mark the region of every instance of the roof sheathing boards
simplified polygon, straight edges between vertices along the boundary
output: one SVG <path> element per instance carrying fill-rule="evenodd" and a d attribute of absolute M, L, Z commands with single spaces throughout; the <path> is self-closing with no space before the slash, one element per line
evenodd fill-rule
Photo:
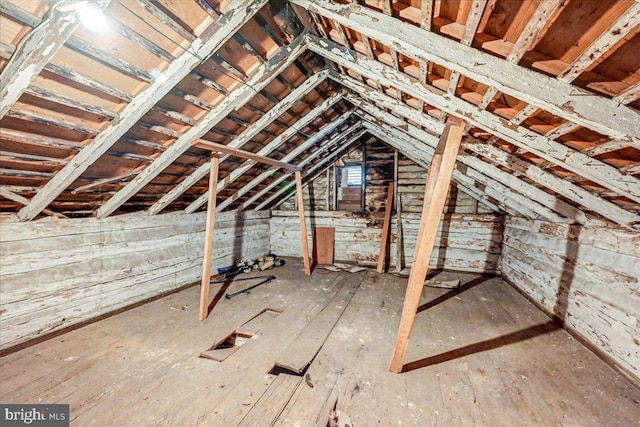
<path fill-rule="evenodd" d="M 310 40 L 327 40 L 344 48 L 354 63 L 326 60 L 328 68 L 362 83 L 359 96 L 380 93 L 432 121 L 425 123 L 412 113 L 403 120 L 431 134 L 452 114 L 468 120 L 467 138 L 481 141 L 495 151 L 481 159 L 518 179 L 587 212 L 633 228 L 633 217 L 616 221 L 615 206 L 629 213 L 639 211 L 640 150 L 637 130 L 640 69 L 637 1 L 475 1 L 421 2 L 404 0 L 362 1 L 350 3 L 295 0 L 290 3 L 309 32 L 320 38 L 303 41 L 291 62 L 262 86 L 256 78 L 298 43 L 299 24 L 287 2 L 274 2 L 260 8 L 260 2 L 247 1 L 256 8 L 189 72 L 169 84 L 168 89 L 101 154 L 82 163 L 83 172 L 70 182 L 63 181 L 49 199 L 40 196 L 32 209 L 12 199 L 0 199 L 3 211 L 24 213 L 23 220 L 46 209 L 75 216 L 95 214 L 102 216 L 144 209 L 151 213 L 187 208 L 206 193 L 209 152 L 189 147 L 187 136 L 230 145 L 288 95 L 325 67 L 318 49 L 305 49 Z M 224 14 L 240 13 L 232 2 L 198 1 L 112 0 L 105 9 L 113 27 L 103 36 L 78 27 L 0 122 L 3 149 L 0 155 L 0 182 L 17 195 L 31 201 L 49 183 L 112 124 L 122 120 L 123 111 Z M 6 1 L 0 7 L 1 36 L 0 67 L 5 67 L 20 44 L 47 15 L 51 4 L 43 1 Z M 257 153 L 320 102 L 337 92 L 341 83 L 327 79 L 245 141 L 242 148 Z M 269 170 L 255 164 L 221 190 L 220 199 L 234 198 L 224 209 L 240 207 L 265 189 L 284 172 L 279 171 L 247 190 L 255 177 Z M 341 100 L 272 150 L 268 155 L 280 160 L 352 107 Z M 424 40 L 435 47 L 429 58 L 401 37 L 417 30 L 431 33 Z M 199 134 L 192 129 L 228 100 L 231 106 Z M 221 179 L 245 162 L 230 157 L 221 163 Z M 387 25 L 359 27 L 369 14 Z M 501 70 L 514 70 L 519 77 L 501 81 Z M 459 52 L 454 62 L 447 59 L 448 50 Z M 297 164 L 310 149 L 290 161 Z M 493 67 L 493 74 L 483 73 L 485 67 Z M 465 63 L 476 57 L 477 65 Z M 273 191 L 259 197 L 263 202 Z M 507 161 L 496 150 L 508 154 Z"/>
<path fill-rule="evenodd" d="M 570 145 L 576 142 L 574 134 L 564 139 L 558 138 L 574 130 L 580 129 L 582 135 L 579 142 L 585 142 L 585 150 L 600 144 L 611 143 L 613 138 L 608 137 L 602 138 L 602 134 L 598 131 L 574 124 L 567 119 L 534 106 L 523 100 L 519 100 L 516 96 L 496 90 L 485 84 L 479 84 L 475 81 L 468 86 L 464 80 L 466 76 L 462 75 L 458 77 L 458 86 L 455 92 L 455 97 L 470 103 L 477 107 L 489 107 L 488 112 L 498 115 L 503 123 L 494 129 L 482 125 L 484 123 L 471 123 L 481 125 L 470 129 L 471 136 L 479 129 L 484 133 L 511 127 L 518 130 L 522 129 L 528 137 L 536 135 L 549 135 L 549 140 L 556 139 L 555 143 L 549 146 L 559 148 L 564 146 L 563 150 L 570 156 L 574 156 L 574 151 L 579 151 Z M 332 4 L 324 6 L 315 1 L 295 1 L 295 3 L 308 8 L 314 18 L 314 22 L 321 22 L 325 24 L 324 32 L 334 43 L 364 52 L 363 57 L 373 57 L 380 63 L 390 66 L 391 62 L 386 58 L 386 53 L 391 50 L 381 41 L 385 41 L 396 49 L 404 45 L 395 43 L 404 34 L 404 29 L 392 32 L 387 32 L 382 28 L 376 28 L 372 30 L 361 25 L 364 21 L 360 15 L 375 16 L 380 20 L 380 27 L 388 27 L 387 22 L 383 20 L 384 16 L 384 10 L 375 11 L 374 7 L 367 2 L 359 2 L 365 7 L 360 9 L 356 6 L 339 6 Z M 608 170 L 615 178 L 611 180 L 600 180 L 599 184 L 604 190 L 598 191 L 596 194 L 608 201 L 629 209 L 630 203 L 637 204 L 638 199 L 632 196 L 638 187 L 638 181 L 629 171 L 636 172 L 632 165 L 636 164 L 635 159 L 627 157 L 629 153 L 624 155 L 618 150 L 610 159 L 599 158 L 603 163 L 593 162 L 594 166 L 600 167 L 600 164 L 608 164 L 614 167 Z M 440 95 L 443 99 L 442 105 L 448 107 L 452 100 L 445 95 L 444 91 L 449 89 L 447 80 L 451 78 L 452 71 L 436 63 L 430 62 L 422 66 L 426 73 L 425 80 L 432 98 L 437 99 L 433 94 Z M 633 15 L 625 14 L 625 10 L 619 9 L 610 13 L 609 18 L 604 17 L 592 25 L 601 27 L 607 18 L 612 25 L 620 25 L 620 19 L 629 19 L 633 27 L 629 30 L 622 30 L 631 34 L 637 31 Z M 354 28 L 362 29 L 366 34 L 361 33 L 350 40 L 345 40 L 337 29 L 339 24 L 349 30 L 341 34 L 354 34 Z M 518 142 L 522 145 L 517 148 L 517 155 L 523 157 L 529 155 L 530 160 L 532 155 L 528 151 L 526 146 L 522 146 L 523 138 L 519 137 L 514 141 L 507 138 L 508 143 Z M 595 173 L 593 177 L 590 174 L 592 167 L 579 170 L 574 169 L 569 172 L 578 178 L 584 173 L 587 178 L 592 178 L 600 174 Z M 606 187 L 618 179 L 622 186 L 627 186 L 622 182 L 630 183 L 631 195 L 624 190 Z M 369 44 L 374 45 L 373 55 L 366 53 L 366 49 L 359 48 L 362 40 L 369 37 Z M 617 130 L 615 132 L 637 134 L 637 125 L 632 125 L 627 128 Z M 396 75 L 404 74 L 408 77 L 408 81 L 415 81 L 415 70 L 402 73 L 400 66 Z M 637 137 L 627 138 L 626 148 L 635 150 L 634 145 L 637 145 Z M 375 75 L 365 76 L 364 81 L 369 84 L 371 90 L 375 90 L 378 82 L 371 83 Z M 389 95 L 397 94 L 397 90 L 393 87 L 394 81 L 390 78 L 386 92 Z M 478 27 L 478 31 L 472 41 L 473 46 L 482 30 L 482 23 L 487 16 L 483 16 Z M 392 13 L 397 18 L 401 18 L 408 22 L 411 21 L 395 13 L 397 2 L 392 2 Z M 471 109 L 465 108 L 451 111 L 463 116 Z M 489 2 L 490 7 L 483 12 L 490 16 L 492 12 L 491 7 L 495 7 L 495 3 Z M 412 100 L 406 103 L 418 108 L 421 100 L 417 101 Z M 621 39 L 612 49 L 619 49 L 626 41 Z M 347 67 L 353 63 L 339 61 L 339 66 Z M 628 117 L 633 117 L 636 123 L 637 113 L 627 112 Z M 599 36 L 589 35 L 590 39 L 603 41 Z M 553 17 L 549 16 L 546 24 L 553 25 Z M 525 53 L 536 47 L 533 41 Z M 568 111 L 566 115 L 573 118 L 574 112 Z M 427 109 L 428 102 L 422 102 L 422 107 Z M 586 157 L 579 160 L 586 165 L 587 161 Z M 557 128 L 559 132 L 556 136 L 552 133 Z M 455 38 L 453 33 L 446 35 L 450 38 Z M 637 84 L 637 75 L 631 84 Z M 476 76 L 472 74 L 469 78 L 474 81 Z M 395 98 L 405 101 L 405 96 Z M 576 179 L 576 185 L 581 186 L 581 182 Z M 563 133 L 563 129 L 559 129 L 562 125 L 567 132 Z M 432 10 L 436 17 L 438 16 L 438 12 Z M 624 146 L 624 139 L 618 144 Z M 545 34 L 549 34 L 549 29 L 545 29 Z M 587 157 L 589 151 L 582 153 Z M 371 40 L 375 37 L 377 38 L 372 44 Z M 401 90 L 407 94 L 410 90 Z M 436 118 L 439 114 L 430 114 Z M 459 100 L 455 105 L 462 105 Z M 365 62 L 358 60 L 358 64 Z M 474 89 L 479 92 L 473 94 Z M 487 99 L 483 99 L 488 92 Z M 544 28 L 539 31 L 536 38 Z M 546 158 L 542 160 L 549 163 Z M 338 9 L 339 13 L 333 14 Z M 369 9 L 370 13 L 363 9 Z M 381 70 L 380 66 L 375 70 Z M 628 108 L 626 107 L 617 107 L 613 108 Z M 405 85 L 402 89 L 410 86 Z M 600 125 L 596 126 L 599 131 Z M 616 167 L 623 164 L 626 166 Z M 400 53 L 407 53 L 407 50 Z M 603 32 L 607 28 L 602 28 Z M 459 90 L 464 87 L 464 91 Z M 406 9 L 403 5 L 402 10 Z M 560 163 L 557 167 L 564 164 Z M 366 70 L 366 67 L 360 69 Z M 592 186 L 589 190 L 593 190 Z"/>

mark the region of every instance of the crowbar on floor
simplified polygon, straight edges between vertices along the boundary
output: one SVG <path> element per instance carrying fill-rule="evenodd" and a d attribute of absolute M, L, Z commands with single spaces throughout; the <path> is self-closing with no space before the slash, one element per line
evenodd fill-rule
<path fill-rule="evenodd" d="M 244 293 L 249 294 L 251 290 L 263 284 L 267 283 L 276 278 L 274 275 L 269 275 L 262 281 L 256 284 L 239 291 L 231 294 L 225 294 L 224 299 L 229 300 L 233 297 Z"/>

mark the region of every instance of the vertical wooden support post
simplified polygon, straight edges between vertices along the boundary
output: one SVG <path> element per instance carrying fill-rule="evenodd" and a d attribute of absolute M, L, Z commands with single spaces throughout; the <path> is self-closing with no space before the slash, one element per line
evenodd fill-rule
<path fill-rule="evenodd" d="M 199 321 L 205 320 L 208 314 L 210 282 L 212 258 L 213 246 L 214 226 L 216 206 L 216 196 L 218 180 L 219 162 L 218 154 L 216 153 L 211 156 L 209 179 L 209 195 L 207 207 L 207 213 L 202 274 L 200 303 L 199 308 Z"/>
<path fill-rule="evenodd" d="M 300 224 L 302 247 L 302 251 L 305 273 L 307 276 L 311 275 L 311 271 L 310 260 L 308 250 L 308 245 L 306 223 L 304 212 L 304 208 L 302 188 L 302 184 L 301 173 L 298 171 L 295 172 L 295 177 L 297 196 L 297 201 Z"/>
<path fill-rule="evenodd" d="M 402 371 L 405 356 L 423 288 L 440 221 L 450 184 L 456 158 L 464 131 L 465 123 L 458 120 L 454 123 L 450 118 L 447 124 L 436 149 L 428 173 L 423 208 L 416 246 L 405 298 L 399 329 L 390 367 L 391 372 L 398 373 Z"/>
<path fill-rule="evenodd" d="M 387 252 L 387 246 L 389 238 L 391 221 L 391 216 L 393 204 L 394 192 L 395 183 L 392 181 L 389 186 L 388 190 L 388 194 L 386 202 L 385 212 L 380 250 L 377 267 L 377 273 L 383 273 L 385 268 L 385 263 Z"/>
<path fill-rule="evenodd" d="M 399 192 L 397 192 L 396 213 L 397 213 L 396 218 L 396 272 L 400 272 L 404 268 L 403 257 L 404 252 L 403 243 L 402 214 L 402 203 L 401 196 Z"/>

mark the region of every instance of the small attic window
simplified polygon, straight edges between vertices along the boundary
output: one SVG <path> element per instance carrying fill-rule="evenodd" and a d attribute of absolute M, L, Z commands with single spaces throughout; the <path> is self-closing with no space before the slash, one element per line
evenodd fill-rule
<path fill-rule="evenodd" d="M 362 165 L 354 165 L 345 167 L 346 172 L 347 184 L 348 187 L 362 187 Z"/>

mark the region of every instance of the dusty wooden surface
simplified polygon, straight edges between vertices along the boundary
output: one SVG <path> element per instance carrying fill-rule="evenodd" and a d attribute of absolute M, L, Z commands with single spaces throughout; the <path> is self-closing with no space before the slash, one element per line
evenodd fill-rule
<path fill-rule="evenodd" d="M 326 425 L 332 408 L 358 426 L 389 425 L 591 425 L 632 426 L 640 419 L 640 392 L 564 331 L 552 327 L 547 317 L 502 280 L 471 274 L 445 272 L 435 277 L 439 280 L 461 279 L 460 291 L 425 288 L 409 348 L 407 372 L 397 375 L 387 371 L 407 280 L 370 271 L 353 274 L 315 271 L 312 277 L 305 278 L 301 262 L 290 259 L 285 267 L 272 271 L 278 279 L 249 293 L 217 304 L 206 322 L 197 321 L 198 289 L 194 287 L 4 357 L 0 369 L 0 402 L 55 402 L 71 404 L 71 425 L 151 425 L 155 426 L 226 425 Z M 343 313 L 303 377 L 268 374 L 278 356 L 299 337 L 310 339 L 307 328 L 318 315 L 329 312 Z M 222 363 L 197 357 L 201 352 L 236 329 L 250 329 L 257 334 Z M 342 289 L 358 288 L 343 312 L 328 304 Z M 238 291 L 246 282 L 234 283 L 223 292 Z M 282 310 L 280 314 L 267 312 L 255 317 L 266 308 Z"/>
<path fill-rule="evenodd" d="M 103 220 L 88 219 L 41 220 L 28 223 L 1 224 L 0 233 L 0 254 L 2 258 L 0 276 L 2 286 L 0 334 L 0 347 L 5 348 L 78 323 L 197 281 L 201 276 L 205 225 L 205 212 L 192 215 L 174 213 L 152 216 L 136 214 L 124 215 Z M 236 217 L 234 213 L 227 212 L 217 215 L 211 266 L 213 272 L 243 257 L 254 258 L 269 252 L 269 212 L 249 212 Z"/>
<path fill-rule="evenodd" d="M 493 272 L 497 270 L 502 243 L 502 231 L 501 216 L 482 214 L 446 214 L 441 222 L 432 258 L 430 264 L 431 268 L 443 268 L 455 270 L 482 272 Z M 312 227 L 332 227 L 336 228 L 335 243 L 335 260 L 357 262 L 364 265 L 376 265 L 379 253 L 383 221 L 375 218 L 355 216 L 347 212 L 332 212 L 317 211 L 306 214 L 310 239 Z M 300 239 L 295 212 L 282 210 L 273 210 L 270 225 L 270 238 L 271 250 L 277 254 L 287 256 L 300 256 L 298 251 Z M 402 254 L 406 265 L 410 265 L 413 255 L 421 215 L 413 213 L 402 213 Z M 391 222 L 390 265 L 395 265 L 398 254 L 396 246 L 398 240 L 395 214 Z"/>

